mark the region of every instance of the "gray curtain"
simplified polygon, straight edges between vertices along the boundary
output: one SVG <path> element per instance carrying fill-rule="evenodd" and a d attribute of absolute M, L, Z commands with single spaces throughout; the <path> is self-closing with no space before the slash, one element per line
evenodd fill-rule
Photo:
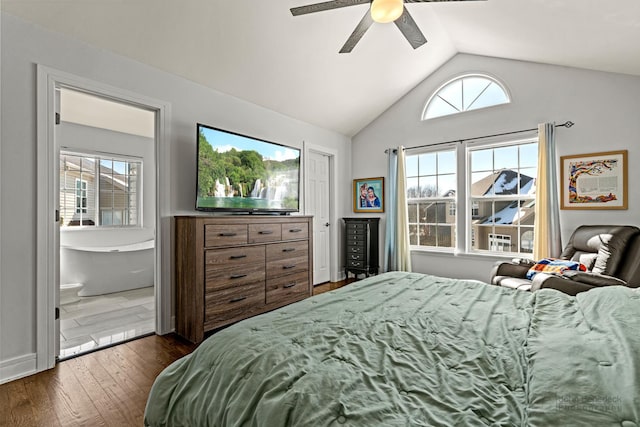
<path fill-rule="evenodd" d="M 387 202 L 384 271 L 411 271 L 411 260 L 409 244 L 409 235 L 406 190 L 406 180 L 404 146 L 388 150 L 388 182 L 386 186 L 386 198 Z"/>

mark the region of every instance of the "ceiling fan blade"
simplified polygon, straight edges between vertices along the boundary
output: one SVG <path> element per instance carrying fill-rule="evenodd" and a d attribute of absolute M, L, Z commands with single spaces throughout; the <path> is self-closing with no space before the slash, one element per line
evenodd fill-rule
<path fill-rule="evenodd" d="M 398 28 L 402 33 L 413 48 L 413 50 L 425 44 L 427 41 L 425 37 L 408 11 L 406 7 L 405 7 L 401 16 L 394 22 Z"/>
<path fill-rule="evenodd" d="M 370 3 L 372 0 L 334 0 L 320 3 L 303 6 L 292 8 L 290 10 L 293 16 L 301 15 L 323 11 L 352 6 L 361 4 Z"/>
<path fill-rule="evenodd" d="M 367 11 L 339 52 L 340 53 L 350 53 L 365 33 L 373 23 L 373 20 L 369 11 Z"/>
<path fill-rule="evenodd" d="M 485 0 L 404 0 L 404 3 L 418 3 L 435 2 L 439 2 L 466 1 L 487 1 Z"/>

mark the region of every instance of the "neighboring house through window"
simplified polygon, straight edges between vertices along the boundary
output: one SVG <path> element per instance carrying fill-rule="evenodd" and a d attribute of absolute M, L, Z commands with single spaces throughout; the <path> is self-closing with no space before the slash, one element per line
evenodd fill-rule
<path fill-rule="evenodd" d="M 468 148 L 469 158 L 467 176 L 470 192 L 468 199 L 472 208 L 477 205 L 477 212 L 472 212 L 469 224 L 475 231 L 475 240 L 468 250 L 475 251 L 490 251 L 518 253 L 530 253 L 532 249 L 521 243 L 523 234 L 532 235 L 534 225 L 535 203 L 535 179 L 537 175 L 537 140 L 530 139 L 480 147 Z"/>
<path fill-rule="evenodd" d="M 69 153 L 63 152 L 60 156 L 60 200 L 61 226 L 139 226 L 141 209 L 141 176 L 142 160 L 135 158 L 113 158 L 80 153 Z"/>

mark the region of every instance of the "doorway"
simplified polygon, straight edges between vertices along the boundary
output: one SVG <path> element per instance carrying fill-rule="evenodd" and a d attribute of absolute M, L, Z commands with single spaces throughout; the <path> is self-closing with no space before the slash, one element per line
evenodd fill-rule
<path fill-rule="evenodd" d="M 121 247 L 134 242 L 117 242 L 113 229 L 119 228 L 133 217 L 141 218 L 140 223 L 130 229 L 149 236 L 152 243 L 152 284 L 153 296 L 147 306 L 153 308 L 151 332 L 168 333 L 171 327 L 171 282 L 170 243 L 171 223 L 162 219 L 169 218 L 170 189 L 168 147 L 169 133 L 167 124 L 170 120 L 170 104 L 118 88 L 99 83 L 38 64 L 37 69 L 38 120 L 37 267 L 37 283 L 36 287 L 37 309 L 36 371 L 53 368 L 60 350 L 60 236 L 61 223 L 76 221 L 76 245 L 83 249 L 96 246 L 88 234 L 81 234 L 79 230 L 84 227 L 91 227 L 89 220 L 102 225 L 93 231 L 101 233 L 100 246 L 105 246 L 109 252 L 124 252 Z M 61 138 L 72 127 L 81 134 L 89 128 L 103 128 L 93 123 L 77 124 L 60 116 L 61 98 L 59 93 L 62 89 L 91 96 L 110 105 L 130 107 L 132 111 L 143 110 L 152 117 L 153 134 L 150 157 L 153 162 L 145 169 L 145 164 L 134 166 L 138 155 L 119 156 L 113 146 L 108 149 L 64 143 Z M 114 202 L 115 198 L 104 197 L 112 204 L 100 204 L 90 200 L 88 191 L 91 186 L 89 180 L 78 179 L 80 185 L 66 183 L 61 191 L 61 154 L 93 158 L 95 180 L 104 178 L 104 183 L 122 181 L 125 177 L 131 181 L 141 171 L 132 171 L 138 167 L 149 174 L 142 173 L 142 179 L 153 185 L 139 195 L 123 192 L 119 194 L 120 202 Z M 60 195 L 63 190 L 73 211 L 61 216 Z M 136 197 L 140 198 L 136 209 L 123 210 L 121 203 L 125 199 L 132 201 Z M 94 207 L 94 218 L 87 218 L 90 206 Z M 108 129 L 112 133 L 128 134 L 120 129 Z M 71 122 L 67 129 L 56 123 Z M 151 202 L 145 199 L 144 193 L 151 193 Z M 72 291 L 72 298 L 83 296 Z M 145 210 L 151 210 L 152 216 L 145 215 Z M 71 285 L 83 282 L 70 280 Z M 108 276 L 116 271 L 112 268 Z M 89 170 L 91 161 L 87 160 Z M 85 203 L 87 212 L 83 212 Z"/>
<path fill-rule="evenodd" d="M 306 213 L 314 216 L 313 227 L 313 244 L 314 262 L 313 282 L 314 286 L 332 280 L 337 280 L 332 275 L 336 261 L 332 258 L 332 244 L 335 240 L 334 233 L 337 228 L 334 223 L 336 216 L 334 210 L 335 204 L 330 194 L 336 194 L 333 188 L 334 182 L 333 178 L 335 155 L 318 148 L 312 148 L 307 150 L 305 158 L 306 184 L 305 209 Z"/>
<path fill-rule="evenodd" d="M 154 273 L 154 236 L 156 211 L 155 190 L 155 112 L 65 86 L 58 86 L 55 91 L 59 98 L 54 136 L 56 149 L 59 153 L 57 209 L 59 213 L 59 287 L 60 339 L 58 356 L 60 360 L 155 332 Z"/>

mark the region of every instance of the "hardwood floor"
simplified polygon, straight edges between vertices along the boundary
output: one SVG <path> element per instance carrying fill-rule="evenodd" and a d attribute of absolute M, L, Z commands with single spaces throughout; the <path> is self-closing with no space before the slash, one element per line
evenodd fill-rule
<path fill-rule="evenodd" d="M 313 290 L 313 295 L 316 295 L 336 289 L 344 286 L 355 281 L 355 278 L 350 278 L 337 282 L 329 282 L 321 284 L 315 286 Z"/>
<path fill-rule="evenodd" d="M 148 394 L 155 378 L 169 364 L 194 350 L 197 346 L 173 334 L 163 336 L 150 336 L 60 362 L 53 369 L 0 385 L 0 427 L 71 426 L 142 426 L 144 411 Z M 356 279 L 349 279 L 344 281 L 318 285 L 314 289 L 314 295 L 336 289 L 350 283 Z"/>
<path fill-rule="evenodd" d="M 166 336 L 150 336 L 61 362 L 53 369 L 5 384 L 0 385 L 0 426 L 142 426 L 147 396 L 155 377 L 169 364 L 194 350 L 196 346 L 171 333 Z"/>

